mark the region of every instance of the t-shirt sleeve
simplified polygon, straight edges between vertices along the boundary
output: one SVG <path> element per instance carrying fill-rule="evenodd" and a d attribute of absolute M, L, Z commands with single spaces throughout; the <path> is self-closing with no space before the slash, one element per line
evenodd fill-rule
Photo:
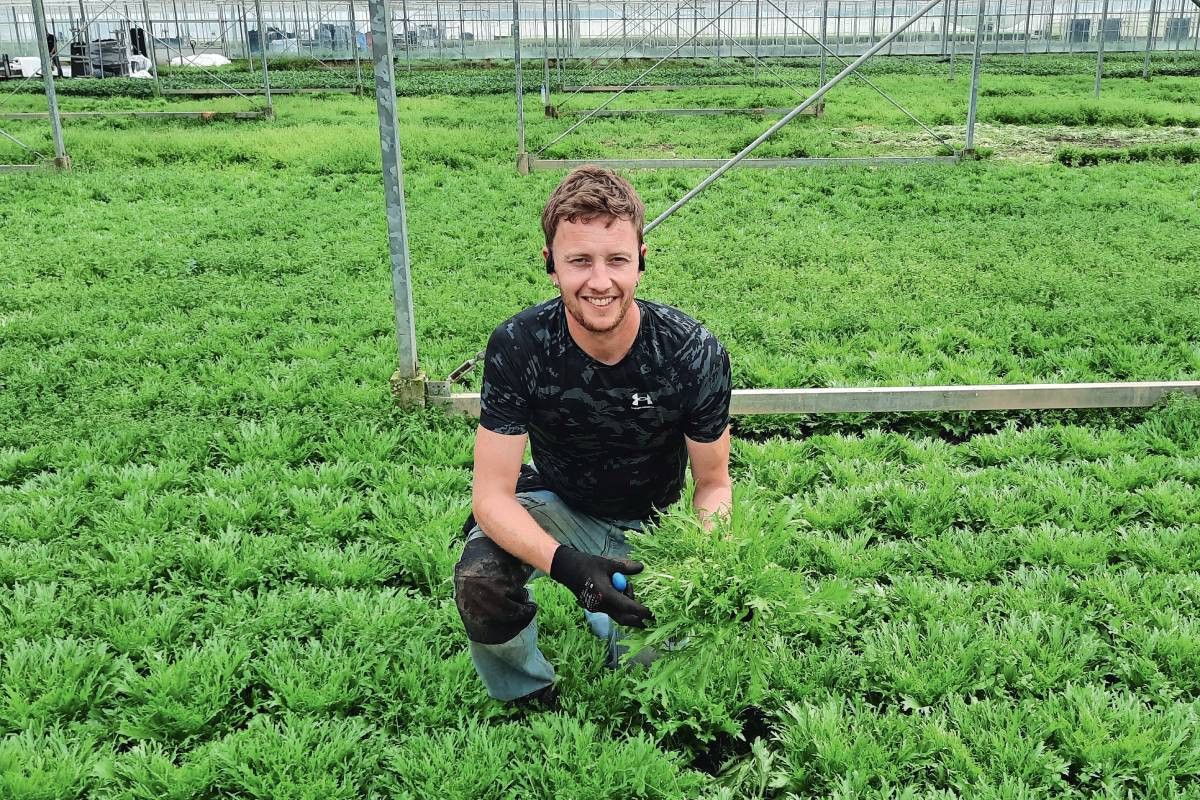
<path fill-rule="evenodd" d="M 712 442 L 719 438 L 729 424 L 731 393 L 731 368 L 728 354 L 717 338 L 701 326 L 691 338 L 681 354 L 686 377 L 684 383 L 690 400 L 683 433 L 691 440 L 702 443 Z"/>
<path fill-rule="evenodd" d="M 521 346 L 521 331 L 515 322 L 509 321 L 498 327 L 490 337 L 485 353 L 480 403 L 481 407 L 480 424 L 487 429 L 504 435 L 517 435 L 526 433 L 529 419 L 530 401 L 533 395 L 533 366 L 529 360 L 529 349 Z"/>

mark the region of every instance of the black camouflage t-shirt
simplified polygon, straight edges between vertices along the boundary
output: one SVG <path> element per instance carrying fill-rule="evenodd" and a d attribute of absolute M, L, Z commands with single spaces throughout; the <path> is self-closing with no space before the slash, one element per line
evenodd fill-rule
<path fill-rule="evenodd" d="M 640 328 L 631 350 L 618 364 L 607 366 L 586 354 L 569 334 L 562 298 L 555 298 L 521 312 L 498 327 L 490 338 L 486 353 L 481 396 L 481 425 L 487 429 L 505 435 L 529 434 L 534 464 L 544 483 L 572 507 L 597 516 L 621 519 L 645 518 L 675 502 L 682 492 L 687 460 L 684 436 L 701 443 L 716 441 L 728 426 L 731 385 L 729 357 L 717 339 L 697 321 L 670 306 L 636 299 L 641 311 Z"/>

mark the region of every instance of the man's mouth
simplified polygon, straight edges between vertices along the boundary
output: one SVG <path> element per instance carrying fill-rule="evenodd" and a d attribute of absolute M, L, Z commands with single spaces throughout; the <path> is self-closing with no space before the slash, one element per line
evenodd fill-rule
<path fill-rule="evenodd" d="M 616 297 L 610 296 L 606 297 L 585 297 L 584 300 L 596 307 L 601 308 L 606 307 L 616 300 Z"/>

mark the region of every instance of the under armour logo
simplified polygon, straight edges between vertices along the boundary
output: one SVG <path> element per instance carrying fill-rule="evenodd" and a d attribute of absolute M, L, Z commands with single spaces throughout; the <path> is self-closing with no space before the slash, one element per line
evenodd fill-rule
<path fill-rule="evenodd" d="M 633 392 L 632 397 L 631 407 L 636 408 L 648 406 L 652 406 L 653 404 L 651 396 L 649 393 L 644 394 L 634 393 Z"/>

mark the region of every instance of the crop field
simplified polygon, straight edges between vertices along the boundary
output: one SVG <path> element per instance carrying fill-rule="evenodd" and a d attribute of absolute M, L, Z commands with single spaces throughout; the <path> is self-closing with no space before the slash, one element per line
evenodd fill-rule
<path fill-rule="evenodd" d="M 275 122 L 162 123 L 131 118 L 66 122 L 73 172 L 0 174 L 0 799 L 387 798 L 1200 797 L 1200 400 L 1176 398 L 1148 410 L 735 419 L 733 520 L 709 535 L 681 503 L 633 543 L 647 567 L 637 591 L 659 620 L 634 646 L 683 642 L 650 666 L 609 670 L 572 597 L 548 581 L 535 583 L 542 648 L 559 673 L 562 709 L 525 716 L 488 699 L 472 667 L 451 589 L 470 492 L 473 421 L 394 408 L 388 395 L 395 339 L 374 99 L 365 96 L 280 96 Z M 733 171 L 652 233 L 641 295 L 676 305 L 704 321 L 730 349 L 736 387 L 1200 380 L 1200 64 L 1180 55 L 1146 84 L 1137 59 L 1117 57 L 1096 101 L 1086 59 L 986 61 L 978 136 L 985 158 L 952 166 Z M 426 373 L 438 379 L 481 348 L 494 325 L 553 291 L 539 263 L 541 206 L 561 174 L 516 175 L 515 104 L 497 69 L 415 72 L 399 105 L 419 353 Z M 865 86 L 848 84 L 830 94 L 825 117 L 797 120 L 762 155 L 932 153 L 962 144 L 968 70 L 895 59 L 869 74 L 949 143 L 939 142 Z M 547 157 L 730 155 L 769 124 L 750 115 L 672 120 L 647 116 L 592 121 L 546 152 Z M 623 106 L 788 105 L 790 89 L 753 85 L 621 98 Z M 63 109 L 247 108 L 244 99 L 176 101 L 64 91 Z M 653 217 L 705 176 L 694 169 L 629 173 Z M 547 143 L 571 122 L 542 116 L 536 92 L 526 96 L 531 148 Z M 42 152 L 53 149 L 38 122 L 4 126 Z M 1 110 L 38 110 L 38 94 L 15 94 Z M 812 64 L 788 72 L 798 85 L 816 79 Z M 4 139 L 0 163 L 29 160 Z"/>

